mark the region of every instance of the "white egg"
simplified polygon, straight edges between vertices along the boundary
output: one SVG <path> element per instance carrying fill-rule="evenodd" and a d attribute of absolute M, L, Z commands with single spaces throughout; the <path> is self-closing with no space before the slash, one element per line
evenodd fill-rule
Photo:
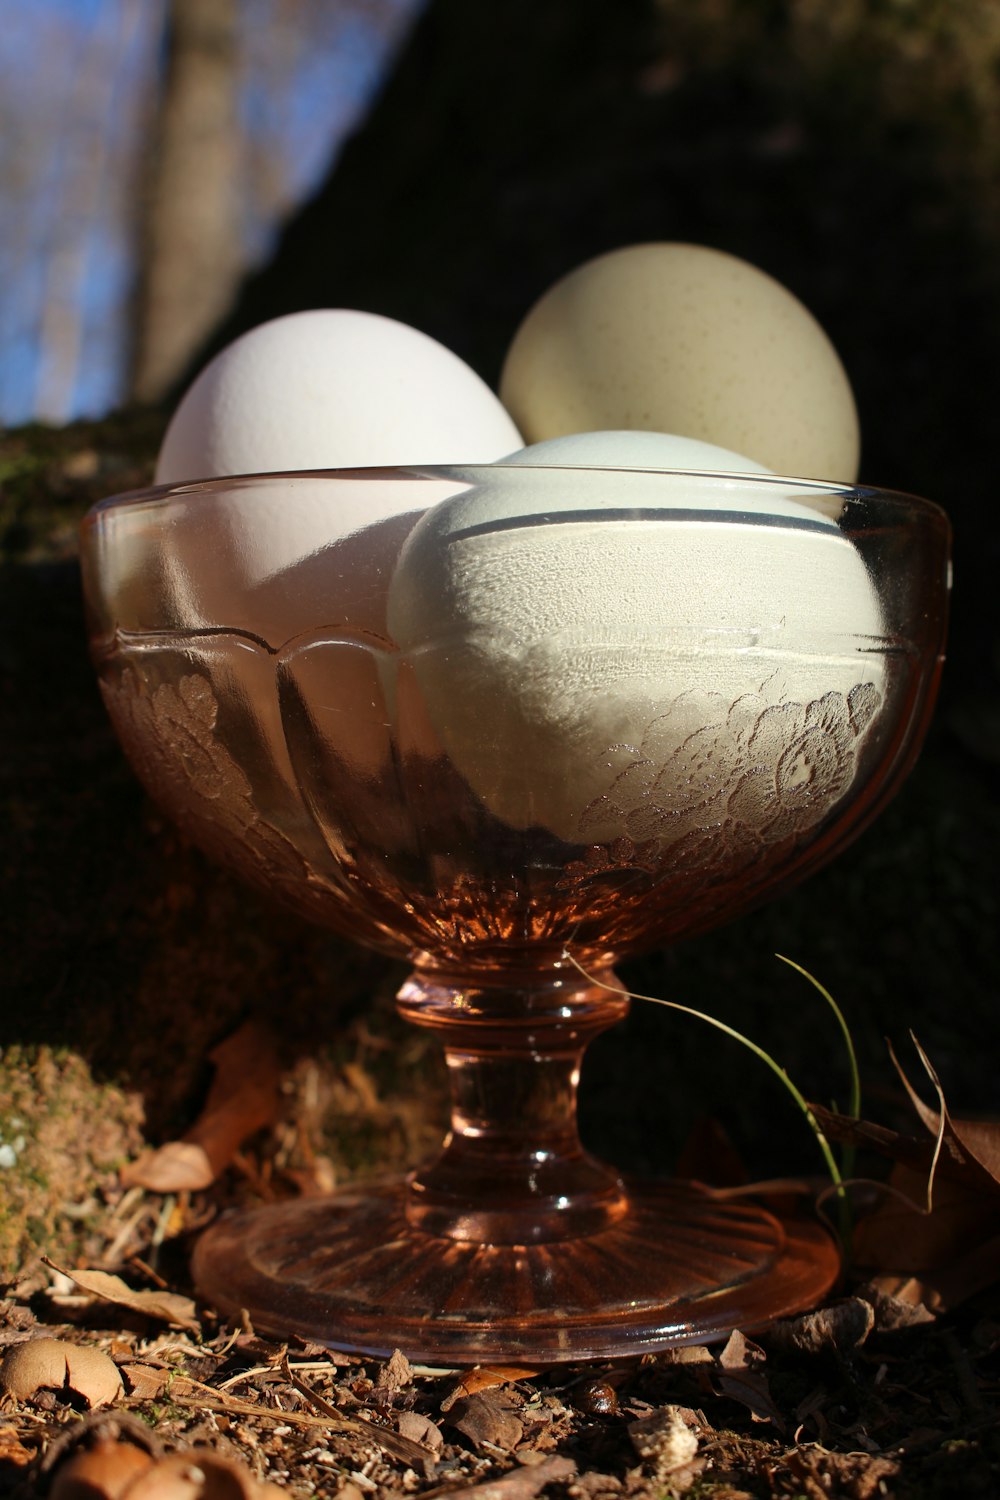
<path fill-rule="evenodd" d="M 644 429 L 692 437 L 747 455 L 777 473 L 852 482 L 857 474 L 859 435 L 855 404 L 844 369 L 828 337 L 802 303 L 770 276 L 737 257 L 702 246 L 656 242 L 616 250 L 583 264 L 551 287 L 528 313 L 512 341 L 501 377 L 500 395 L 529 443 L 571 433 L 605 429 Z"/>
<path fill-rule="evenodd" d="M 115 556 L 116 566 L 129 569 L 135 581 L 118 592 L 120 608 L 128 601 L 130 618 L 119 623 L 134 630 L 162 628 L 165 622 L 176 628 L 248 631 L 278 649 L 293 637 L 323 630 L 384 643 L 387 639 L 386 602 L 389 583 L 402 545 L 426 507 L 466 488 L 459 482 L 411 477 L 391 471 L 246 476 L 174 499 L 170 508 L 152 515 L 142 536 Z"/>
<path fill-rule="evenodd" d="M 427 335 L 383 316 L 347 310 L 319 310 L 282 317 L 250 331 L 225 349 L 197 377 L 180 403 L 165 436 L 156 470 L 157 483 L 323 469 L 388 468 L 450 461 L 488 462 L 521 440 L 503 406 L 473 370 Z M 185 613 L 203 626 L 252 628 L 275 645 L 310 627 L 342 625 L 359 633 L 385 636 L 385 594 L 401 543 L 426 504 L 454 492 L 454 484 L 430 489 L 388 473 L 381 479 L 343 476 L 335 486 L 304 472 L 262 483 L 217 487 L 199 497 L 205 522 L 193 533 L 172 530 L 164 538 L 163 570 Z"/>
<path fill-rule="evenodd" d="M 441 746 L 489 810 L 514 828 L 542 827 L 570 842 L 606 842 L 622 836 L 685 839 L 736 819 L 752 843 L 818 822 L 851 782 L 857 741 L 874 714 L 884 682 L 877 644 L 882 618 L 862 557 L 828 517 L 809 504 L 808 490 L 770 478 L 497 466 L 467 493 L 435 507 L 415 527 L 401 553 L 387 602 L 390 632 L 409 658 Z M 801 742 L 817 755 L 820 769 L 790 753 Z M 776 789 L 779 761 L 787 766 L 783 788 Z"/>
<path fill-rule="evenodd" d="M 737 473 L 768 472 L 763 465 L 734 452 L 696 439 L 658 432 L 621 430 L 584 432 L 548 439 L 528 446 L 497 461 L 504 465 L 585 466 L 655 470 L 727 471 Z"/>
<path fill-rule="evenodd" d="M 243 335 L 214 358 L 186 392 L 166 432 L 156 471 L 156 483 L 174 483 L 213 476 L 294 470 L 491 461 L 522 443 L 517 429 L 491 390 L 464 362 L 430 337 L 394 320 L 366 312 L 330 309 L 297 313 L 268 322 Z"/>

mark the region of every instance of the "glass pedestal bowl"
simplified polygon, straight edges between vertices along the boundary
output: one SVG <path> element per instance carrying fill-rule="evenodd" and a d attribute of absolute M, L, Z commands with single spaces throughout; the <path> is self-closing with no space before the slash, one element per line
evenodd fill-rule
<path fill-rule="evenodd" d="M 682 1183 L 633 1183 L 581 1150 L 574 1095 L 587 1042 L 626 1013 L 610 967 L 622 956 L 712 927 L 817 868 L 871 820 L 911 766 L 929 716 L 940 666 L 947 604 L 948 522 L 932 504 L 884 492 L 769 477 L 492 466 L 349 471 L 226 478 L 112 498 L 84 521 L 83 558 L 92 647 L 103 693 L 121 741 L 152 796 L 201 846 L 305 915 L 413 965 L 398 1001 L 404 1016 L 441 1039 L 452 1086 L 452 1124 L 438 1159 L 412 1175 L 224 1218 L 198 1242 L 194 1275 L 204 1295 L 227 1313 L 246 1308 L 257 1328 L 349 1349 L 455 1364 L 502 1357 L 541 1362 L 626 1354 L 715 1338 L 809 1306 L 836 1280 L 838 1253 L 821 1227 Z"/>

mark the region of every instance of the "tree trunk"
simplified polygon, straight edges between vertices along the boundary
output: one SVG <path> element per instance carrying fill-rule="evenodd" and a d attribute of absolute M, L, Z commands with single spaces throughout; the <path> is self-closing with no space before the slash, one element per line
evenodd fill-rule
<path fill-rule="evenodd" d="M 152 125 L 146 195 L 138 233 L 140 267 L 135 299 L 130 394 L 141 402 L 162 399 L 184 368 L 193 351 L 228 310 L 243 268 L 240 192 L 244 153 L 238 114 L 239 55 L 237 0 L 170 0 L 167 24 L 167 53 L 161 102 Z"/>

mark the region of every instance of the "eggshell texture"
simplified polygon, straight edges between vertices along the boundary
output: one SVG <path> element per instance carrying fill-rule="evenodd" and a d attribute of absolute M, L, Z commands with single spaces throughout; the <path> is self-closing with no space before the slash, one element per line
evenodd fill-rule
<path fill-rule="evenodd" d="M 139 1475 L 150 1469 L 154 1461 L 150 1454 L 129 1441 L 120 1442 L 110 1439 L 99 1439 L 93 1447 L 80 1449 L 57 1469 L 50 1492 L 50 1500 L 119 1500 Z"/>
<path fill-rule="evenodd" d="M 176 483 L 214 476 L 295 470 L 458 462 L 489 462 L 522 443 L 517 429 L 493 393 L 464 362 L 430 337 L 394 320 L 366 312 L 330 309 L 291 314 L 254 328 L 221 352 L 198 376 L 181 401 L 164 438 L 156 471 L 157 484 Z"/>
<path fill-rule="evenodd" d="M 35 1338 L 10 1349 L 0 1364 L 0 1391 L 6 1392 L 21 1400 L 32 1400 L 39 1390 L 68 1388 L 83 1398 L 91 1409 L 115 1401 L 123 1389 L 121 1377 L 113 1361 L 99 1349 L 52 1338 Z"/>
<path fill-rule="evenodd" d="M 699 440 L 664 433 L 625 430 L 577 433 L 536 443 L 496 461 L 501 465 L 585 466 L 650 470 L 723 471 L 735 473 L 768 472 L 763 465 L 734 452 Z"/>
<path fill-rule="evenodd" d="M 513 827 L 543 826 L 567 841 L 601 841 L 641 831 L 653 780 L 673 815 L 699 782 L 684 760 L 686 745 L 701 743 L 716 793 L 743 769 L 747 776 L 745 816 L 757 834 L 774 819 L 761 769 L 768 773 L 796 735 L 831 733 L 837 776 L 795 788 L 803 817 L 820 818 L 850 781 L 848 748 L 858 731 L 847 701 L 864 701 L 869 719 L 882 685 L 882 664 L 868 649 L 881 629 L 880 610 L 863 561 L 849 540 L 793 486 L 679 474 L 496 466 L 475 488 L 428 511 L 403 548 L 389 592 L 388 625 L 402 649 L 409 651 L 431 721 L 452 761 L 490 811 Z M 645 769 L 626 790 L 609 791 L 623 758 Z"/>
<path fill-rule="evenodd" d="M 569 433 L 606 429 L 644 429 L 679 434 L 731 449 L 780 474 L 854 482 L 859 456 L 859 425 L 849 382 L 831 342 L 806 308 L 774 279 L 741 259 L 716 250 L 682 243 L 658 243 L 622 248 L 585 263 L 555 284 L 531 309 L 512 342 L 501 377 L 501 397 L 529 444 Z"/>

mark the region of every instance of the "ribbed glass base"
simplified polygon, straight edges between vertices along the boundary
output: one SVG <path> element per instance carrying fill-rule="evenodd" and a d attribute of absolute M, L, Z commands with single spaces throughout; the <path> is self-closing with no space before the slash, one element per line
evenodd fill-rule
<path fill-rule="evenodd" d="M 204 1235 L 195 1252 L 195 1277 L 204 1296 L 226 1313 L 246 1310 L 258 1330 L 286 1336 L 294 1333 L 339 1349 L 385 1355 L 398 1347 L 414 1361 L 454 1365 L 511 1359 L 542 1364 L 581 1358 L 626 1356 L 685 1343 L 719 1341 L 734 1327 L 753 1328 L 811 1305 L 830 1289 L 839 1271 L 838 1251 L 820 1226 L 805 1221 L 783 1222 L 756 1204 L 717 1201 L 693 1184 L 625 1184 L 625 1212 L 600 1232 L 538 1244 L 485 1244 L 428 1234 L 410 1223 L 408 1179 L 396 1179 L 345 1190 L 330 1198 L 285 1203 L 226 1217 Z"/>

